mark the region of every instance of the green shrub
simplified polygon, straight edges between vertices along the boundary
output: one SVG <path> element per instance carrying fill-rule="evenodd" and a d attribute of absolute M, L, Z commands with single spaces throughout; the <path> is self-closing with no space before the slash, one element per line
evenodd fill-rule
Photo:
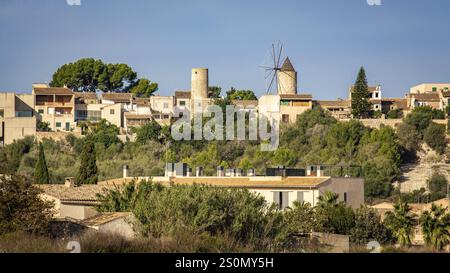
<path fill-rule="evenodd" d="M 444 125 L 440 125 L 435 123 L 431 123 L 427 128 L 424 133 L 424 141 L 434 150 L 440 154 L 444 153 L 447 146 L 446 134 L 446 130 Z"/>

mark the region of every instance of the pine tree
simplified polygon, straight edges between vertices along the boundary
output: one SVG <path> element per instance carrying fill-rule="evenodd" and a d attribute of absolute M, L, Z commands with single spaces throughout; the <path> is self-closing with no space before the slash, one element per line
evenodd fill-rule
<path fill-rule="evenodd" d="M 38 160 L 35 166 L 35 172 L 34 176 L 35 180 L 35 183 L 40 184 L 48 184 L 49 182 L 49 175 L 45 157 L 44 149 L 42 143 L 40 143 L 39 146 L 39 153 Z"/>
<path fill-rule="evenodd" d="M 96 162 L 95 145 L 91 140 L 87 140 L 84 145 L 80 158 L 81 164 L 75 179 L 78 185 L 85 184 L 96 184 L 98 180 L 97 171 L 98 173 Z"/>
<path fill-rule="evenodd" d="M 364 118 L 368 117 L 371 109 L 371 105 L 369 101 L 370 95 L 365 71 L 363 67 L 361 67 L 351 94 L 351 103 L 352 113 L 355 118 Z"/>

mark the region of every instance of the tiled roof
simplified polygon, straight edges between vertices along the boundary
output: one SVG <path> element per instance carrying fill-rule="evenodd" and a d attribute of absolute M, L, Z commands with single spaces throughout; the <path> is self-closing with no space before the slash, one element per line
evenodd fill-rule
<path fill-rule="evenodd" d="M 75 102 L 79 104 L 82 104 L 86 102 L 86 100 L 97 100 L 98 98 L 96 93 L 92 92 L 74 92 L 75 96 Z"/>
<path fill-rule="evenodd" d="M 125 116 L 127 120 L 130 120 L 132 119 L 135 120 L 152 119 L 152 115 L 141 114 L 127 113 L 126 111 Z"/>
<path fill-rule="evenodd" d="M 312 95 L 310 94 L 281 94 L 280 97 L 282 99 L 288 99 L 299 100 L 303 100 L 307 99 L 310 100 L 312 99 Z"/>
<path fill-rule="evenodd" d="M 390 103 L 394 105 L 398 108 L 403 109 L 407 109 L 407 99 L 399 98 L 384 98 L 383 97 L 382 102 L 386 102 Z"/>
<path fill-rule="evenodd" d="M 102 95 L 102 99 L 104 100 L 108 100 L 116 102 L 130 102 L 132 99 L 132 93 L 103 93 Z"/>
<path fill-rule="evenodd" d="M 316 103 L 320 106 L 324 108 L 331 107 L 342 107 L 344 108 L 349 107 L 351 106 L 351 102 L 348 100 L 336 100 L 332 101 L 316 101 Z"/>
<path fill-rule="evenodd" d="M 71 89 L 67 88 L 53 87 L 50 87 L 46 88 L 35 88 L 33 89 L 33 93 L 37 95 L 71 95 L 74 93 Z"/>
<path fill-rule="evenodd" d="M 414 97 L 417 100 L 424 101 L 428 101 L 433 102 L 439 101 L 439 94 L 437 93 L 412 93 L 411 92 L 410 97 Z"/>
<path fill-rule="evenodd" d="M 295 70 L 291 62 L 290 61 L 289 57 L 287 57 L 284 62 L 281 68 L 281 71 L 294 71 L 295 73 Z"/>
<path fill-rule="evenodd" d="M 81 224 L 91 227 L 96 226 L 100 226 L 102 225 L 118 219 L 128 217 L 132 215 L 132 213 L 130 212 L 104 212 L 106 213 L 101 213 L 85 220 L 81 221 Z"/>
<path fill-rule="evenodd" d="M 376 86 L 368 86 L 368 90 L 369 92 L 373 92 L 377 90 L 378 87 Z M 350 88 L 350 91 L 353 92 L 354 90 L 354 86 L 353 84 Z"/>
<path fill-rule="evenodd" d="M 176 91 L 175 93 L 175 97 L 178 98 L 183 98 L 190 99 L 191 97 L 191 92 L 189 91 Z"/>
<path fill-rule="evenodd" d="M 81 202 L 79 201 L 88 202 L 93 202 L 97 201 L 96 194 L 102 194 L 105 190 L 114 189 L 114 186 L 110 185 L 83 185 L 76 187 L 68 187 L 63 184 L 47 184 L 45 185 L 37 185 L 37 187 L 44 191 L 42 192 L 47 195 L 58 199 L 62 201 L 68 201 L 68 202 L 72 201 Z"/>
<path fill-rule="evenodd" d="M 135 105 L 144 106 L 149 106 L 150 104 L 150 98 L 135 98 L 134 97 L 133 102 L 137 104 Z"/>

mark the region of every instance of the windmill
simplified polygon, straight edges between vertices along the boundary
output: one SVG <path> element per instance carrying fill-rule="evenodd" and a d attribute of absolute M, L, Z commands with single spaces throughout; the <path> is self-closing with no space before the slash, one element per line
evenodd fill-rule
<path fill-rule="evenodd" d="M 296 73 L 289 59 L 290 58 L 284 58 L 283 45 L 279 40 L 276 44 L 272 44 L 270 51 L 269 58 L 266 58 L 265 63 L 259 67 L 264 69 L 266 83 L 267 85 L 267 94 L 275 93 L 276 94 L 285 93 L 290 93 L 295 92 L 290 90 L 295 89 L 296 94 Z M 286 89 L 291 89 L 287 92 Z"/>

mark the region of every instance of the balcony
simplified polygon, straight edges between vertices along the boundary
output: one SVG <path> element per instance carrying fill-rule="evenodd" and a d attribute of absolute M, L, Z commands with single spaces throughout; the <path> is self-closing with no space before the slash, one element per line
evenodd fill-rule
<path fill-rule="evenodd" d="M 71 102 L 44 102 L 44 105 L 48 107 L 73 107 L 73 103 Z"/>

